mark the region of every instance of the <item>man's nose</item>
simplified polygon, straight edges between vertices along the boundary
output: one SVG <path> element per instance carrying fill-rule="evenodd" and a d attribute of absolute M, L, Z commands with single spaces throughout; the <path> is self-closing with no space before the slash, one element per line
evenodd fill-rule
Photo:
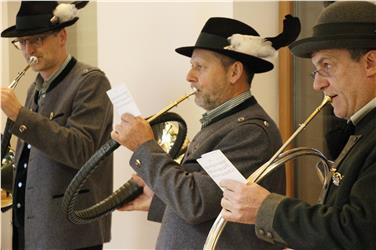
<path fill-rule="evenodd" d="M 194 75 L 193 70 L 194 69 L 190 69 L 187 74 L 186 76 L 186 80 L 191 83 L 194 82 L 196 82 L 197 81 L 197 77 Z"/>
<path fill-rule="evenodd" d="M 313 82 L 313 89 L 317 91 L 323 91 L 327 86 L 328 88 L 329 82 L 326 78 L 321 76 L 318 74 L 316 74 Z"/>
<path fill-rule="evenodd" d="M 25 44 L 24 51 L 27 55 L 31 55 L 34 51 L 35 50 L 33 45 L 34 44 L 30 43 L 31 42 L 27 40 L 26 42 L 25 40 Z"/>

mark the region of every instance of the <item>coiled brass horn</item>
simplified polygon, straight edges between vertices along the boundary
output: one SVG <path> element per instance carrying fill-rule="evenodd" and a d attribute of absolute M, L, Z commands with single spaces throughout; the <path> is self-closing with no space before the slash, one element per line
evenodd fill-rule
<path fill-rule="evenodd" d="M 1 209 L 3 212 L 10 208 L 12 204 L 12 195 L 11 197 L 12 189 L 13 176 L 14 158 L 14 152 L 10 146 L 10 140 L 12 135 L 11 132 L 14 123 L 11 119 L 7 119 L 5 127 L 4 132 L 1 137 Z M 30 67 L 32 65 L 38 63 L 38 58 L 34 56 L 31 56 L 26 67 L 22 71 L 18 73 L 16 77 L 7 87 L 11 89 L 15 89 L 20 79 L 24 76 L 26 72 Z"/>
<path fill-rule="evenodd" d="M 289 160 L 294 159 L 301 156 L 310 155 L 318 157 L 320 161 L 321 168 L 319 169 L 324 177 L 323 179 L 324 180 L 323 187 L 321 191 L 320 199 L 323 198 L 322 195 L 325 191 L 328 184 L 328 179 L 324 178 L 329 175 L 330 163 L 319 150 L 304 147 L 292 149 L 282 153 L 286 148 L 292 141 L 310 122 L 320 111 L 326 104 L 331 102 L 331 98 L 328 96 L 324 96 L 323 100 L 321 103 L 314 111 L 298 128 L 290 137 L 269 160 L 260 167 L 247 178 L 247 184 L 258 183 L 265 178 L 268 174 L 272 172 Z M 213 224 L 205 242 L 204 247 L 205 250 L 210 249 L 215 249 L 216 245 L 223 230 L 227 222 L 222 216 L 221 212 Z"/>
<path fill-rule="evenodd" d="M 88 208 L 75 211 L 74 207 L 76 205 L 79 192 L 89 177 L 95 170 L 100 162 L 107 156 L 111 154 L 114 150 L 120 146 L 116 141 L 110 139 L 82 166 L 69 185 L 65 192 L 62 205 L 63 211 L 67 214 L 67 218 L 72 222 L 76 224 L 85 224 L 97 220 L 113 211 L 124 203 L 132 201 L 135 198 L 142 193 L 142 188 L 137 185 L 132 179 L 129 180 L 111 195 L 102 201 Z M 179 125 L 179 132 L 173 146 L 167 149 L 172 158 L 175 158 L 179 156 L 181 147 L 182 147 L 185 141 L 186 133 L 186 125 L 183 119 L 175 113 L 168 113 L 168 111 L 191 96 L 195 94 L 195 91 L 182 97 L 173 103 L 169 105 L 154 115 L 147 119 L 151 126 L 169 121 L 176 121 Z"/>

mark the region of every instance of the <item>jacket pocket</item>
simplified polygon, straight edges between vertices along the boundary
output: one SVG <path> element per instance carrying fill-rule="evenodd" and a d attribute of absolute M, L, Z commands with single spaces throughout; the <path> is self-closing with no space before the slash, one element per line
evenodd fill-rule
<path fill-rule="evenodd" d="M 56 194 L 58 195 L 53 195 L 52 198 L 55 199 L 61 198 L 65 195 L 63 194 Z M 83 189 L 79 191 L 79 194 L 82 194 L 90 192 L 90 190 L 88 189 Z"/>

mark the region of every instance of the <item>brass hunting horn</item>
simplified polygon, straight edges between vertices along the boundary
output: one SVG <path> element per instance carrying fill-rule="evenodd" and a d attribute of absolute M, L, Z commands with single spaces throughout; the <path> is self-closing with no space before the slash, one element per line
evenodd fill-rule
<path fill-rule="evenodd" d="M 76 224 L 85 224 L 97 220 L 113 211 L 124 203 L 132 201 L 135 198 L 142 193 L 142 188 L 137 185 L 132 179 L 129 180 L 112 194 L 102 201 L 87 208 L 76 211 L 75 206 L 77 202 L 77 197 L 81 189 L 89 177 L 96 169 L 102 160 L 120 146 L 116 141 L 110 139 L 82 166 L 69 185 L 65 192 L 62 205 L 63 207 L 63 211 L 67 214 L 67 218 L 72 222 Z M 182 146 L 184 146 L 187 130 L 185 122 L 179 115 L 169 112 L 168 111 L 180 103 L 196 93 L 195 91 L 182 97 L 149 118 L 147 120 L 153 128 L 154 134 L 158 134 L 155 130 L 160 128 L 160 123 L 173 122 L 178 122 L 178 132 L 172 137 L 176 137 L 174 144 L 166 147 L 160 144 L 163 144 L 162 135 L 160 136 L 160 140 L 158 142 L 170 155 L 175 160 L 181 153 Z M 169 136 L 171 134 L 172 128 L 167 128 Z M 163 127 L 161 131 L 165 131 Z"/>
<path fill-rule="evenodd" d="M 247 184 L 258 183 L 275 170 L 289 160 L 297 158 L 297 157 L 309 155 L 318 157 L 320 162 L 319 169 L 323 175 L 324 179 L 323 187 L 321 191 L 320 199 L 321 199 L 326 188 L 328 184 L 328 179 L 324 178 L 330 173 L 330 163 L 320 151 L 311 148 L 303 147 L 292 149 L 282 153 L 286 148 L 292 141 L 310 122 L 320 111 L 326 104 L 331 102 L 331 98 L 328 96 L 324 96 L 324 98 L 320 105 L 316 108 L 312 114 L 306 119 L 290 137 L 269 160 L 260 167 L 247 178 Z M 205 242 L 204 249 L 215 249 L 216 245 L 221 234 L 227 222 L 227 221 L 223 219 L 221 212 L 213 224 Z"/>
<path fill-rule="evenodd" d="M 12 195 L 11 197 L 12 189 L 13 176 L 14 158 L 14 152 L 10 146 L 10 141 L 12 136 L 11 132 L 14 122 L 8 118 L 5 127 L 4 132 L 1 137 L 1 210 L 4 211 L 11 207 L 12 203 Z M 31 56 L 26 67 L 22 71 L 18 73 L 16 77 L 7 87 L 11 89 L 15 89 L 20 79 L 24 76 L 26 72 L 30 67 L 32 65 L 38 62 L 37 57 Z"/>

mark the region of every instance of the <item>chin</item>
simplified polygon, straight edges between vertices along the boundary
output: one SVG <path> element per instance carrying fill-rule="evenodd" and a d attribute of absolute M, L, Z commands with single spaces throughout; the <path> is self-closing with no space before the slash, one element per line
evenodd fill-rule
<path fill-rule="evenodd" d="M 346 116 L 343 112 L 339 111 L 334 108 L 334 111 L 333 111 L 336 117 L 339 118 L 343 119 L 347 119 L 350 117 L 346 117 Z"/>
<path fill-rule="evenodd" d="M 35 72 L 39 72 L 44 69 L 43 68 L 43 67 L 39 65 L 35 65 L 33 68 L 33 69 Z"/>
<path fill-rule="evenodd" d="M 202 99 L 196 95 L 195 96 L 194 102 L 196 103 L 197 107 L 198 106 L 202 107 L 203 105 Z"/>

